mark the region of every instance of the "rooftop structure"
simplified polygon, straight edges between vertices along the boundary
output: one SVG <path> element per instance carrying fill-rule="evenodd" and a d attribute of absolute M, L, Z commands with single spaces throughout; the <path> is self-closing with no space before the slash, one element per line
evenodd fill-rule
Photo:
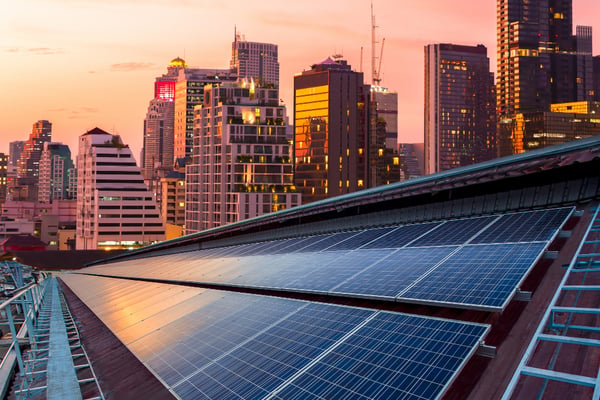
<path fill-rule="evenodd" d="M 600 138 L 594 137 L 316 202 L 164 242 L 97 262 L 84 270 L 61 275 L 63 292 L 83 334 L 79 334 L 104 391 L 128 397 L 153 389 L 171 393 L 180 398 L 321 398 L 332 397 L 397 398 L 405 397 L 482 399 L 551 397 L 559 393 L 561 399 L 591 398 L 598 390 L 600 309 L 598 305 L 598 210 L 600 195 Z M 130 379 L 125 383 L 121 377 L 125 369 Z"/>
<path fill-rule="evenodd" d="M 232 44 L 232 55 L 230 63 L 231 71 L 241 79 L 249 80 L 253 79 L 261 85 L 265 86 L 269 85 L 275 87 L 279 87 L 279 77 L 278 46 L 275 44 L 246 41 L 244 36 L 239 34 L 236 30 Z"/>

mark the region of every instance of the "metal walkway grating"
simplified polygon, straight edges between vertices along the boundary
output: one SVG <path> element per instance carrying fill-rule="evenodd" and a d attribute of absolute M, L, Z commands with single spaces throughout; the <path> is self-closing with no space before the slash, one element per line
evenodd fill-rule
<path fill-rule="evenodd" d="M 591 399 L 600 399 L 600 206 L 595 211 L 582 241 L 574 256 L 562 281 L 503 396 L 503 400 L 526 397 L 541 399 L 563 392 L 564 398 Z"/>
<path fill-rule="evenodd" d="M 16 399 L 35 399 L 39 398 L 56 399 L 100 399 L 104 398 L 89 360 L 80 342 L 79 333 L 55 278 L 50 278 L 49 287 L 43 298 L 35 326 L 31 348 L 23 354 L 23 372 L 13 392 Z"/>

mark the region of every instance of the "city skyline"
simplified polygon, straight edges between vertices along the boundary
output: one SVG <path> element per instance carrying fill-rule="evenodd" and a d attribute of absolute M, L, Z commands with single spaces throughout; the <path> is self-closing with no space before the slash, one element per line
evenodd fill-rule
<path fill-rule="evenodd" d="M 44 118 L 53 123 L 53 140 L 63 142 L 75 151 L 78 136 L 96 126 L 124 137 L 139 164 L 144 118 L 156 76 L 162 74 L 171 59 L 182 56 L 193 68 L 228 68 L 235 26 L 249 41 L 273 43 L 279 46 L 281 70 L 280 78 L 281 94 L 291 116 L 293 77 L 334 53 L 341 53 L 357 72 L 361 67 L 361 46 L 363 50 L 362 65 L 366 83 L 370 82 L 370 3 L 366 1 L 284 4 L 264 0 L 251 9 L 236 1 L 214 5 L 203 1 L 155 1 L 150 2 L 101 0 L 78 1 L 66 0 L 41 0 L 15 3 L 0 16 L 0 60 L 5 67 L 0 81 L 6 93 L 0 104 L 5 117 L 0 119 L 1 152 L 8 152 L 8 143 L 15 140 L 26 140 L 32 123 Z M 398 92 L 399 142 L 423 142 L 423 47 L 429 43 L 483 44 L 487 47 L 492 71 L 496 73 L 496 5 L 494 1 L 475 3 L 465 0 L 452 3 L 441 1 L 400 4 L 396 1 L 374 1 L 374 9 L 378 26 L 377 37 L 385 39 L 382 67 L 382 85 Z M 573 24 L 594 26 L 600 12 L 600 3 L 594 0 L 574 0 Z M 599 30 L 593 31 L 594 55 L 600 54 Z"/>

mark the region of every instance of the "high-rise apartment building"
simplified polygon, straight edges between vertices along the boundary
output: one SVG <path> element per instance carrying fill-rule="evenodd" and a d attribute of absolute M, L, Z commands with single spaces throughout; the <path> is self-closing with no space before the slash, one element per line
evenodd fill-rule
<path fill-rule="evenodd" d="M 495 95 L 493 75 L 490 71 L 486 47 L 482 45 L 474 46 L 466 46 L 451 44 L 433 44 L 425 46 L 425 175 L 496 158 L 496 144 Z"/>
<path fill-rule="evenodd" d="M 154 86 L 154 97 L 150 102 L 144 123 L 143 150 L 141 161 L 142 172 L 146 180 L 158 180 L 172 169 L 174 158 L 174 129 L 175 107 L 175 87 L 179 74 L 179 70 L 186 68 L 187 64 L 180 58 L 175 58 L 170 63 L 165 74 L 156 78 Z"/>
<path fill-rule="evenodd" d="M 339 58 L 328 58 L 321 63 L 313 65 L 311 69 L 294 76 L 294 151 L 295 183 L 297 188 L 302 194 L 304 203 L 310 202 L 374 186 L 375 182 L 370 182 L 369 165 L 370 144 L 369 136 L 374 129 L 370 129 L 370 85 L 364 84 L 363 73 L 353 71 L 346 61 Z"/>
<path fill-rule="evenodd" d="M 78 179 L 77 190 L 77 222 L 76 249 L 87 249 L 132 248 L 142 246 L 165 239 L 165 228 L 160 216 L 154 197 L 145 184 L 142 175 L 128 146 L 124 144 L 119 136 L 110 134 L 98 128 L 96 128 L 81 135 L 79 139 L 79 152 L 77 158 Z"/>
<path fill-rule="evenodd" d="M 550 104 L 556 103 L 591 100 L 594 91 L 591 64 L 592 35 L 591 27 L 577 27 L 577 34 L 573 36 L 572 7 L 572 0 L 497 0 L 497 80 L 498 150 L 500 156 L 518 153 L 526 150 L 519 146 L 518 128 L 514 117 L 518 114 L 549 111 Z"/>
<path fill-rule="evenodd" d="M 237 75 L 240 79 L 255 80 L 262 86 L 271 85 L 275 87 L 279 87 L 279 75 L 278 46 L 274 44 L 254 42 L 249 42 L 241 35 L 236 32 L 232 46 L 232 57 L 230 63 L 230 67 L 233 73 Z"/>
<path fill-rule="evenodd" d="M 206 86 L 202 105 L 196 107 L 193 158 L 186 170 L 186 233 L 191 233 L 239 221 L 301 204 L 301 196 L 293 189 L 293 173 L 290 152 L 290 144 L 286 138 L 285 106 L 279 104 L 279 93 L 277 88 L 259 86 L 243 80 L 240 82 Z"/>
<path fill-rule="evenodd" d="M 61 143 L 49 142 L 44 143 L 42 154 L 40 159 L 39 168 L 38 201 L 42 203 L 50 203 L 56 200 L 72 199 L 71 195 L 72 191 L 69 190 L 70 179 L 69 178 L 74 168 L 70 150 L 68 146 Z"/>
<path fill-rule="evenodd" d="M 213 69 L 180 68 L 175 86 L 174 127 L 174 159 L 189 157 L 192 153 L 194 120 L 194 107 L 202 102 L 205 85 L 210 84 L 236 80 L 237 76 L 228 69 L 217 70 Z"/>
<path fill-rule="evenodd" d="M 28 200 L 33 201 L 37 200 L 37 187 L 39 175 L 39 165 L 44 143 L 51 141 L 52 124 L 46 120 L 39 120 L 34 124 L 30 135 L 24 146 L 23 150 L 20 155 L 17 166 L 17 185 L 26 189 Z"/>

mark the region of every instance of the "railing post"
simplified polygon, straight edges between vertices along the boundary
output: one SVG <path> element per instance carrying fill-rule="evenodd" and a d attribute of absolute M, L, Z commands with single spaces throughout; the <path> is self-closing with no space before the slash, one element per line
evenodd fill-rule
<path fill-rule="evenodd" d="M 18 341 L 17 332 L 16 328 L 14 324 L 14 320 L 12 315 L 12 311 L 10 305 L 6 306 L 8 320 L 9 322 L 9 326 L 11 333 L 13 344 L 14 349 L 17 357 L 17 360 L 21 377 L 25 376 L 25 371 L 20 346 Z"/>
<path fill-rule="evenodd" d="M 35 338 L 35 331 L 33 323 L 35 319 L 35 314 L 34 307 L 30 291 L 28 290 L 25 294 L 27 309 L 26 311 L 24 310 L 25 321 L 27 326 L 29 342 L 31 347 L 37 350 L 37 344 Z"/>

